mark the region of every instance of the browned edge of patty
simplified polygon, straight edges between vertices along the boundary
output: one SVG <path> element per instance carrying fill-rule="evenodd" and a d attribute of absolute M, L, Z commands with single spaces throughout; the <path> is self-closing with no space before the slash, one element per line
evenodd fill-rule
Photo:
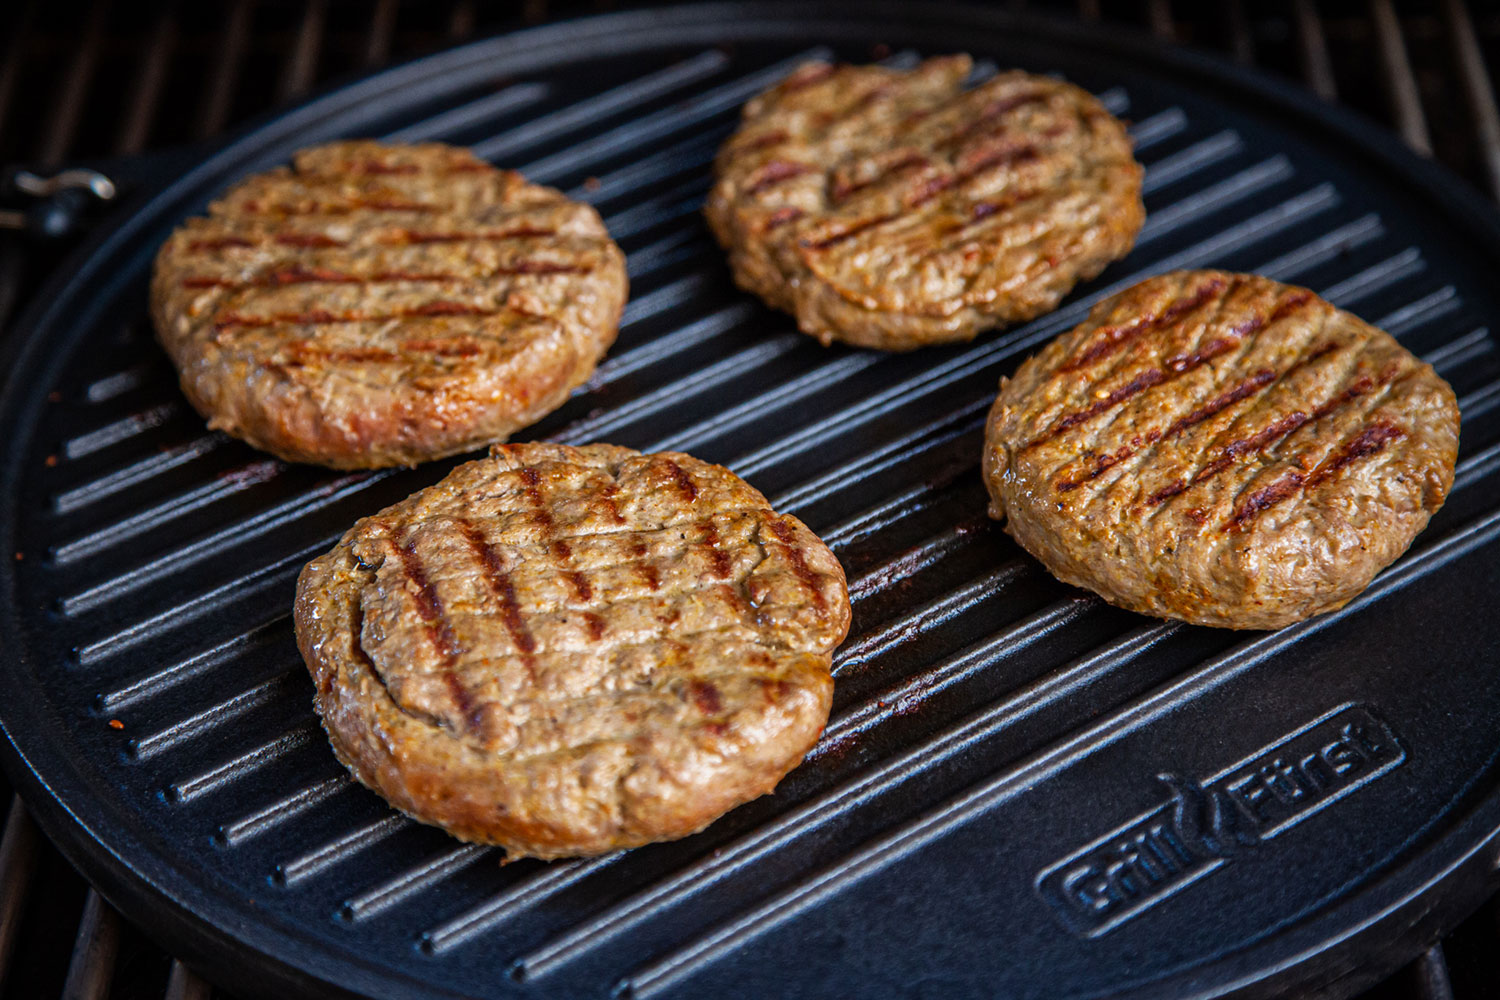
<path fill-rule="evenodd" d="M 823 341 L 896 350 L 970 339 L 980 331 L 1049 312 L 1072 287 L 1128 252 L 1144 219 L 1140 168 L 1123 125 L 1084 90 L 1054 79 L 1012 71 L 963 91 L 971 65 L 968 55 L 928 59 L 911 71 L 810 62 L 746 105 L 739 130 L 722 146 L 705 212 L 739 285 L 797 317 L 799 328 Z"/>
<path fill-rule="evenodd" d="M 982 466 L 994 517 L 1006 519 L 1007 531 L 1061 580 L 1091 589 L 1116 605 L 1156 616 L 1231 628 L 1277 628 L 1344 605 L 1407 548 L 1445 499 L 1453 481 L 1460 420 L 1452 388 L 1388 335 L 1307 291 L 1256 276 L 1193 270 L 1152 277 L 1097 305 L 1087 320 L 1023 363 L 1002 385 L 988 420 Z"/>
<path fill-rule="evenodd" d="M 169 237 L 156 258 L 150 303 L 157 335 L 178 369 L 184 394 L 211 426 L 288 460 L 353 469 L 408 465 L 490 444 L 550 413 L 584 382 L 615 337 L 627 294 L 624 259 L 593 209 L 483 162 L 464 149 L 434 143 L 404 146 L 349 140 L 301 150 L 291 165 L 248 177 Z"/>
<path fill-rule="evenodd" d="M 687 836 L 740 803 L 771 791 L 817 740 L 830 710 L 832 651 L 848 632 L 850 604 L 838 561 L 798 519 L 772 513 L 762 496 L 726 470 L 674 452 L 649 457 L 615 446 L 496 445 L 490 457 L 461 465 L 444 481 L 354 526 L 330 553 L 310 562 L 299 577 L 295 616 L 298 644 L 315 682 L 315 703 L 338 758 L 362 781 L 407 813 L 468 840 L 503 845 L 512 858 L 584 855 Z M 721 595 L 749 612 L 767 641 L 741 658 L 733 636 L 698 646 L 692 637 L 664 624 L 645 653 L 683 656 L 682 648 L 706 650 L 710 662 L 660 661 L 676 671 L 645 691 L 656 715 L 672 722 L 631 735 L 528 759 L 490 746 L 498 719 L 482 695 L 491 672 L 546 685 L 557 667 L 549 642 L 586 628 L 592 656 L 607 654 L 632 598 L 620 586 L 662 593 L 662 608 L 717 621 L 715 608 L 703 605 L 729 578 L 737 594 Z M 514 479 L 548 497 L 543 507 L 512 507 L 508 527 L 479 515 L 496 501 L 480 499 L 468 527 L 440 537 L 462 538 L 471 555 L 459 556 L 492 591 L 484 616 L 510 637 L 511 651 L 475 673 L 465 655 L 464 619 L 452 617 L 443 568 L 434 569 L 411 540 L 399 566 L 411 602 L 396 640 L 431 644 L 427 655 L 439 654 L 451 702 L 438 686 L 422 712 L 400 706 L 363 643 L 373 569 L 364 569 L 356 553 L 359 537 L 402 541 L 406 514 L 489 483 L 494 490 Z M 551 535 L 540 558 L 582 560 L 593 545 L 617 546 L 628 556 L 643 539 L 640 515 L 664 490 L 681 495 L 663 500 L 669 510 L 715 521 L 714 512 L 696 507 L 727 495 L 745 499 L 758 523 L 759 552 L 717 547 L 710 534 L 705 548 L 684 550 L 682 561 L 630 563 L 633 583 L 621 584 L 608 568 L 573 574 L 563 620 L 529 603 L 538 583 L 495 533 L 530 529 L 539 517 Z M 622 488 L 571 498 L 550 492 L 580 467 L 606 470 Z M 671 582 L 683 572 L 706 574 L 701 595 L 683 605 Z M 592 788 L 588 775 L 626 766 L 617 783 Z M 756 558 L 742 573 L 739 560 Z"/>

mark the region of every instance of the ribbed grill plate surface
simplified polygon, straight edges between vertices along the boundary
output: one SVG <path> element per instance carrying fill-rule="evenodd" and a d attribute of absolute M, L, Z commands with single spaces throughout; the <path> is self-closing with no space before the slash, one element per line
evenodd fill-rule
<path fill-rule="evenodd" d="M 3 467 L 3 722 L 11 770 L 43 823 L 112 900 L 231 989 L 254 995 L 327 987 L 391 996 L 1090 996 L 1133 989 L 1194 995 L 1338 980 L 1352 955 L 1383 954 L 1335 993 L 1376 977 L 1486 893 L 1495 840 L 1500 624 L 1489 610 L 1500 575 L 1500 360 L 1494 338 L 1500 246 L 1492 214 L 1352 126 L 1192 63 L 1154 58 L 1148 48 L 970 10 L 879 8 L 867 14 L 747 6 L 619 15 L 477 44 L 360 82 L 252 131 L 97 239 L 17 332 L 0 411 L 12 440 Z M 779 789 L 687 840 L 584 861 L 501 865 L 500 851 L 463 844 L 399 816 L 342 772 L 318 727 L 288 615 L 296 572 L 358 518 L 439 479 L 454 463 L 355 475 L 286 465 L 206 429 L 182 398 L 145 317 L 150 260 L 167 231 L 237 177 L 282 161 L 296 147 L 346 134 L 454 141 L 596 205 L 628 255 L 633 294 L 618 343 L 584 391 L 525 437 L 685 450 L 733 469 L 825 537 L 845 564 L 856 608 L 825 739 Z M 1402 560 L 1345 610 L 1272 635 L 1199 629 L 1135 617 L 1054 581 L 988 520 L 977 468 L 982 420 L 999 378 L 1103 297 L 1153 272 L 1198 265 L 1248 270 L 1307 286 L 1392 332 L 1455 385 L 1464 418 L 1458 483 L 1448 505 Z M 1074 79 L 1129 121 L 1146 174 L 1148 220 L 1134 252 L 1043 319 L 965 345 L 904 355 L 823 348 L 735 288 L 699 214 L 713 156 L 745 100 L 809 57 L 902 63 L 949 51 Z"/>

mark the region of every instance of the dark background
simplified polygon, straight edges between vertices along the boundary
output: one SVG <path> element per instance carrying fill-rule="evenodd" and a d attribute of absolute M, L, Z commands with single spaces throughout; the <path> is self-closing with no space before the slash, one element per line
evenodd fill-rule
<path fill-rule="evenodd" d="M 501 3 L 472 0 L 231 0 L 221 3 L 142 3 L 11 2 L 0 16 L 0 166 L 22 165 L 43 173 L 80 164 L 102 169 L 127 190 L 138 178 L 170 171 L 239 125 L 341 80 L 476 37 L 629 5 L 598 0 Z M 1322 98 L 1344 104 L 1378 120 L 1493 200 L 1500 192 L 1500 122 L 1490 68 L 1500 66 L 1500 3 L 1303 0 L 1194 2 L 1163 0 L 1034 0 L 1007 5 L 1051 17 L 1106 21 L 1175 44 L 1196 47 L 1301 83 Z M 44 997 L 196 999 L 227 995 L 203 984 L 111 911 L 40 836 L 0 779 L 0 807 L 6 818 L 0 849 L 0 999 Z M 1500 996 L 1500 901 L 1491 901 L 1450 936 L 1361 1000 L 1480 1000 Z M 44 274 L 59 265 L 67 242 L 42 243 L 0 230 L 0 334 Z"/>

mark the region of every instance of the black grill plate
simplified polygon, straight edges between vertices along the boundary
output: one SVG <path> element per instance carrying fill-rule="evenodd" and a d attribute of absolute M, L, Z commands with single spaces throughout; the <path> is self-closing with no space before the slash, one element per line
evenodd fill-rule
<path fill-rule="evenodd" d="M 525 996 L 1063 997 L 1258 994 L 1307 985 L 1343 996 L 1393 968 L 1493 889 L 1499 825 L 1500 619 L 1491 609 L 1500 574 L 1500 357 L 1495 348 L 1500 237 L 1494 212 L 1372 128 L 1261 79 L 1134 40 L 967 8 L 799 3 L 632 12 L 524 32 L 451 51 L 357 82 L 256 127 L 140 204 L 78 254 L 7 344 L 0 418 L 11 439 L 0 474 L 0 633 L 6 766 L 43 825 L 110 900 L 217 981 L 244 995 Z M 857 602 L 827 738 L 781 788 L 690 839 L 590 861 L 514 864 L 401 818 L 342 774 L 317 727 L 288 615 L 295 572 L 357 518 L 438 479 L 453 463 L 356 476 L 284 465 L 206 430 L 182 399 L 145 318 L 149 260 L 168 230 L 232 181 L 313 142 L 355 135 L 446 138 L 596 202 L 629 255 L 634 295 L 618 345 L 588 388 L 531 434 L 683 450 L 731 466 L 830 540 L 847 567 Z M 1346 610 L 1267 636 L 1162 624 L 1115 610 L 1052 579 L 987 521 L 976 467 L 982 415 L 998 377 L 1112 291 L 1167 267 L 1212 265 L 1303 283 L 1393 332 L 1455 384 L 1465 418 L 1457 489 L 1412 550 Z M 1047 317 L 970 345 L 898 356 L 820 347 L 734 288 L 699 216 L 710 158 L 743 101 L 809 54 L 898 61 L 953 51 L 1075 79 L 1130 120 L 1147 173 L 1149 219 L 1136 251 Z"/>

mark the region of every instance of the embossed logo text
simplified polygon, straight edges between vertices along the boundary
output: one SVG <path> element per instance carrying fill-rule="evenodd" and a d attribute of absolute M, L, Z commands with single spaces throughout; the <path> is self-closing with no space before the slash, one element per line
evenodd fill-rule
<path fill-rule="evenodd" d="M 1405 761 L 1406 754 L 1394 732 L 1367 707 L 1345 704 L 1216 775 L 1197 782 L 1169 772 L 1156 777 L 1170 797 L 1158 807 L 1103 836 L 1042 871 L 1037 878 L 1037 890 L 1071 929 L 1091 937 L 1106 932 L 1229 862 L 1237 854 L 1275 836 Z"/>

